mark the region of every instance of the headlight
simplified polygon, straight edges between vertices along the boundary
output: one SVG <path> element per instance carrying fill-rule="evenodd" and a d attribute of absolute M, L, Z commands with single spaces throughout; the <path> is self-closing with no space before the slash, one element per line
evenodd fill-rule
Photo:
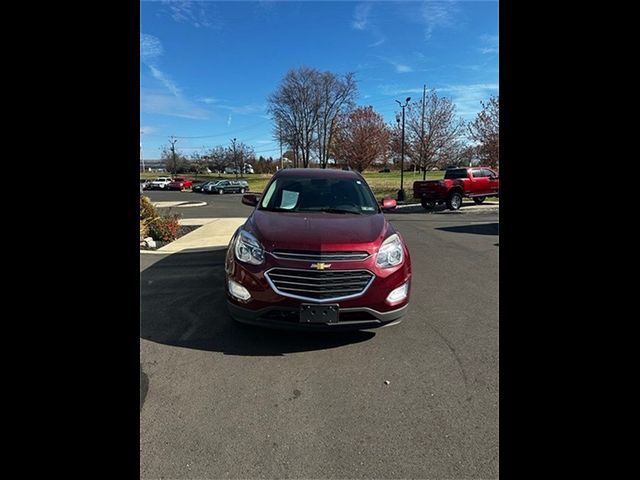
<path fill-rule="evenodd" d="M 251 234 L 244 230 L 240 230 L 235 243 L 235 255 L 238 260 L 247 263 L 257 265 L 264 263 L 264 249 L 258 240 Z"/>
<path fill-rule="evenodd" d="M 397 234 L 393 234 L 386 239 L 382 244 L 377 255 L 376 264 L 378 267 L 387 268 L 399 265 L 403 260 L 403 249 L 401 240 Z"/>

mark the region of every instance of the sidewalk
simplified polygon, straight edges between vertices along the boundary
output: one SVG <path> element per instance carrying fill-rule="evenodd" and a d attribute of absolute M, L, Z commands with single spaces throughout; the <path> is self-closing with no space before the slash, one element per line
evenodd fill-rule
<path fill-rule="evenodd" d="M 179 222 L 183 225 L 202 225 L 202 226 L 157 250 L 158 253 L 176 253 L 186 249 L 193 250 L 207 250 L 227 246 L 235 230 L 246 221 L 246 217 L 233 217 L 231 218 L 206 218 L 184 219 Z"/>

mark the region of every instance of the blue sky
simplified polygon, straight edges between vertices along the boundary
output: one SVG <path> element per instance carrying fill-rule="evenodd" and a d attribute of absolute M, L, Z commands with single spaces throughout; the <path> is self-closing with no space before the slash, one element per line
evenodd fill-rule
<path fill-rule="evenodd" d="M 141 1 L 140 6 L 140 125 L 144 159 L 158 159 L 171 134 L 179 138 L 176 147 L 187 155 L 202 148 L 228 144 L 233 137 L 254 147 L 257 155 L 279 157 L 279 147 L 272 137 L 273 125 L 266 111 L 266 100 L 289 69 L 305 66 L 340 73 L 355 72 L 359 90 L 357 105 L 371 105 L 390 123 L 394 122 L 399 100 L 421 98 L 423 84 L 454 101 L 459 115 L 469 121 L 480 110 L 480 101 L 498 94 L 498 1 L 435 2 L 429 1 L 376 2 L 212 1 Z"/>

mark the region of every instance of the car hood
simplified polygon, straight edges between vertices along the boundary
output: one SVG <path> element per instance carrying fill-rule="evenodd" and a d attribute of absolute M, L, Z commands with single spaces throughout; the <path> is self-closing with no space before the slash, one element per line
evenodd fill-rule
<path fill-rule="evenodd" d="M 372 253 L 378 250 L 380 244 L 386 237 L 390 227 L 383 214 L 365 215 L 342 214 L 315 212 L 273 212 L 256 209 L 247 221 L 245 227 L 256 235 L 268 252 L 275 249 L 327 251 L 364 250 Z"/>

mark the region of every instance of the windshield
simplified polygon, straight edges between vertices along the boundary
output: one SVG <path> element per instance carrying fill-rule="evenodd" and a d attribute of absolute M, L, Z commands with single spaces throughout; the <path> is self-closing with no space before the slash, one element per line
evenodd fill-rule
<path fill-rule="evenodd" d="M 275 211 L 308 212 L 314 211 L 341 214 L 374 214 L 378 212 L 378 207 L 374 197 L 365 181 L 361 179 L 349 178 L 308 178 L 296 176 L 297 177 L 281 177 L 274 180 L 267 190 L 260 204 L 260 209 Z"/>

